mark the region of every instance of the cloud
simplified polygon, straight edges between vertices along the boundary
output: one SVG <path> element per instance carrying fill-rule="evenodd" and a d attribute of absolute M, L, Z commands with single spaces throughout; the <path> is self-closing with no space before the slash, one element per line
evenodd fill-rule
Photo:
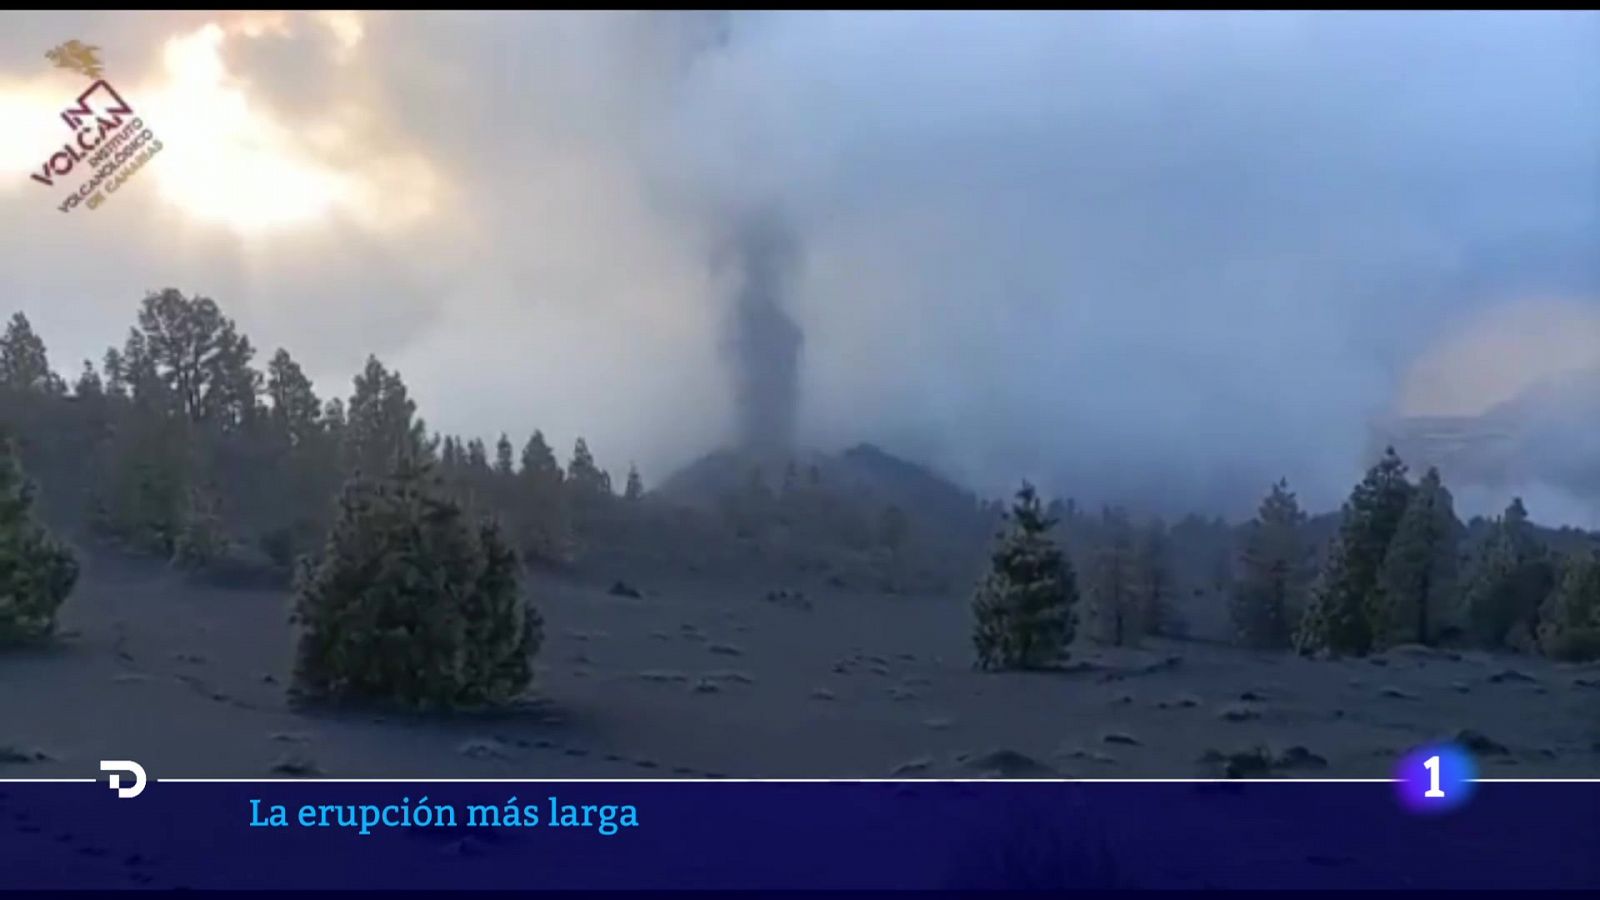
<path fill-rule="evenodd" d="M 786 304 L 805 338 L 799 378 L 799 439 L 825 447 L 866 439 L 932 462 L 990 492 L 1025 475 L 1084 500 L 1245 512 L 1268 482 L 1286 474 L 1311 504 L 1330 507 L 1360 470 L 1369 420 L 1409 401 L 1419 360 L 1487 308 L 1553 294 L 1588 312 L 1600 307 L 1599 17 L 1591 13 L 926 13 L 715 14 L 583 13 L 111 14 L 27 15 L 0 42 L 0 123 L 31 121 L 55 90 L 42 51 L 71 36 L 104 46 L 111 74 L 158 92 L 173 40 L 196 42 L 191 106 L 226 126 L 229 109 L 248 113 L 224 140 L 178 130 L 154 167 L 210 157 L 225 188 L 174 199 L 168 168 L 91 214 L 61 215 L 24 177 L 0 189 L 13 304 L 32 315 L 60 363 L 119 341 L 142 289 L 171 283 L 216 296 L 263 347 L 288 345 L 328 393 L 342 392 L 367 351 L 404 371 L 433 426 L 477 434 L 542 429 L 563 443 L 584 432 L 605 464 L 660 473 L 732 435 L 734 395 L 719 348 L 734 290 L 710 265 L 731 223 L 751 208 L 781 208 L 804 251 Z M 227 221 L 243 205 L 258 210 L 257 228 Z M 279 204 L 292 225 L 259 228 Z"/>
<path fill-rule="evenodd" d="M 1537 387 L 1575 374 L 1600 371 L 1600 304 L 1538 298 L 1493 307 L 1454 325 L 1417 359 L 1400 387 L 1399 410 L 1403 415 L 1480 415 Z"/>

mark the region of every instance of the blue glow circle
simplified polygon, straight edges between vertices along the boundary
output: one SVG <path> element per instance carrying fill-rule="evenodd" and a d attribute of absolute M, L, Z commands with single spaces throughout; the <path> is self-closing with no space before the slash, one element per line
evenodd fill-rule
<path fill-rule="evenodd" d="M 1472 755 L 1462 747 L 1452 744 L 1437 744 L 1417 748 L 1401 758 L 1395 771 L 1396 787 L 1401 802 L 1409 811 L 1420 814 L 1437 814 L 1457 809 L 1470 800 L 1477 787 L 1478 769 Z"/>

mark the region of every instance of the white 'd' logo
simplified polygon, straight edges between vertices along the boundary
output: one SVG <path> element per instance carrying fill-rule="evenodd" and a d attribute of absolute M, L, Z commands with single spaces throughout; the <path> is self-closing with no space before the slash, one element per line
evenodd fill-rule
<path fill-rule="evenodd" d="M 146 773 L 142 766 L 130 760 L 101 760 L 100 770 L 113 772 L 109 777 L 109 787 L 117 792 L 118 798 L 132 798 L 138 796 L 145 788 L 147 781 Z M 119 772 L 127 772 L 132 774 L 134 782 L 130 787 L 122 787 Z"/>

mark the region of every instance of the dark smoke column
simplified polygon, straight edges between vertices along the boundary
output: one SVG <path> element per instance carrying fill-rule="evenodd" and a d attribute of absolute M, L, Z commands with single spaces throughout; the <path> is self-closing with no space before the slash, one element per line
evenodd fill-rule
<path fill-rule="evenodd" d="M 796 239 L 779 214 L 767 211 L 741 219 L 727 250 L 736 275 L 731 339 L 728 347 L 734 384 L 737 437 L 741 448 L 763 453 L 783 452 L 792 449 L 798 405 L 798 368 L 803 335 L 784 307 L 800 260 Z"/>

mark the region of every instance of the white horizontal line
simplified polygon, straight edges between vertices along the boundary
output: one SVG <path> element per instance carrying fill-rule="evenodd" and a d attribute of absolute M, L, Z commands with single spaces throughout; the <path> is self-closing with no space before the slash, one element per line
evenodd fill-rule
<path fill-rule="evenodd" d="M 1600 785 L 1600 778 L 1474 778 L 1474 781 L 1481 781 L 1487 785 Z"/>
<path fill-rule="evenodd" d="M 1050 778 L 895 779 L 757 778 L 404 778 L 155 778 L 151 781 L 171 783 L 250 783 L 261 784 L 290 783 L 455 783 L 558 784 L 703 783 L 773 783 L 782 784 L 831 783 L 898 784 L 908 785 L 950 783 L 1080 783 L 1267 784 L 1314 784 L 1397 783 L 1402 779 L 1388 778 L 1337 778 L 1315 779 L 1281 778 L 1088 778 L 1074 779 Z M 1476 778 L 1471 781 L 1478 783 L 1526 784 L 1600 784 L 1600 778 Z M 0 783 L 98 783 L 95 778 L 0 778 Z"/>
<path fill-rule="evenodd" d="M 426 778 L 157 778 L 151 780 L 172 783 L 508 783 L 514 784 L 569 783 L 635 784 L 640 783 L 796 783 L 849 783 L 914 785 L 919 784 L 952 783 L 1181 783 L 1201 784 L 1282 783 L 1394 783 L 1398 778 L 1355 778 L 1305 779 L 1271 778 L 1084 778 L 1078 779 L 1058 778 L 876 779 L 777 778 L 773 779 L 745 778 Z"/>

